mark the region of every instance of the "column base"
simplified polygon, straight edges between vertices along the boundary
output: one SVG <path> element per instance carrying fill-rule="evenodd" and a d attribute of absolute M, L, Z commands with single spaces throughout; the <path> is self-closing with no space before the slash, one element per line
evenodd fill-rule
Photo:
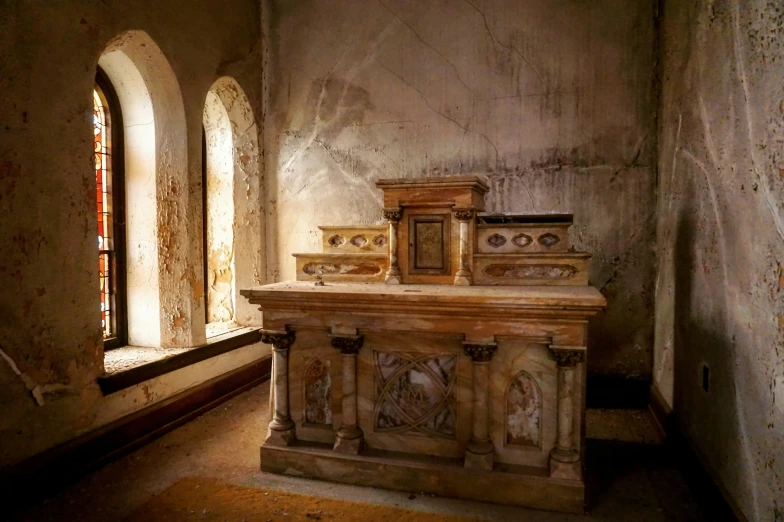
<path fill-rule="evenodd" d="M 494 462 L 494 447 L 492 442 L 487 441 L 483 442 L 469 441 L 465 452 L 464 467 L 470 469 L 475 469 L 479 470 L 492 471 Z"/>
<path fill-rule="evenodd" d="M 400 273 L 396 274 L 393 274 L 387 273 L 384 282 L 388 285 L 398 285 L 402 283 Z"/>
<path fill-rule="evenodd" d="M 458 272 L 455 277 L 453 284 L 459 286 L 472 286 L 473 284 L 472 274 L 470 272 L 466 275 Z"/>
<path fill-rule="evenodd" d="M 564 450 L 556 447 L 551 451 L 550 458 L 550 477 L 571 480 L 582 480 L 582 467 L 577 450 Z"/>
<path fill-rule="evenodd" d="M 284 430 L 273 429 L 270 425 L 264 444 L 275 446 L 290 446 L 296 439 L 294 426 Z"/>
<path fill-rule="evenodd" d="M 347 429 L 342 428 L 338 430 L 336 439 L 332 450 L 339 453 L 347 454 L 358 455 L 364 446 L 364 438 L 362 430 L 355 426 Z"/>
<path fill-rule="evenodd" d="M 277 431 L 285 431 L 294 428 L 295 425 L 289 416 L 284 417 L 274 415 L 269 425 L 269 429 Z"/>

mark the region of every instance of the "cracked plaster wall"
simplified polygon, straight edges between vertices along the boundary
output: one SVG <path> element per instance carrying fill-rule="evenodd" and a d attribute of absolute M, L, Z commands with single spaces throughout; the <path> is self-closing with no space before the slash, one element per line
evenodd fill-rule
<path fill-rule="evenodd" d="M 0 467 L 11 464 L 259 357 L 266 349 L 259 345 L 201 363 L 144 384 L 157 393 L 122 392 L 103 398 L 95 380 L 103 371 L 103 351 L 100 334 L 94 175 L 92 168 L 92 94 L 96 65 L 108 44 L 127 31 L 144 31 L 164 54 L 181 94 L 182 127 L 160 128 L 158 167 L 164 174 L 156 190 L 160 205 L 155 225 L 165 284 L 161 282 L 161 342 L 176 346 L 190 346 L 204 342 L 202 259 L 201 154 L 202 115 L 207 92 L 218 78 L 231 75 L 241 85 L 256 113 L 260 114 L 261 85 L 260 10 L 256 0 L 212 2 L 133 0 L 71 0 L 60 2 L 0 2 L 0 281 L 0 405 Z M 174 111 L 167 93 L 149 89 L 156 110 Z M 255 282 L 264 282 L 259 265 L 249 277 Z M 157 75 L 144 64 L 136 64 L 143 74 Z M 252 177 L 256 187 L 261 183 L 259 167 Z M 260 233 L 248 240 L 260 245 Z"/>
<path fill-rule="evenodd" d="M 704 458 L 738 510 L 749 520 L 784 522 L 784 5 L 774 1 L 665 1 L 661 37 L 663 65 L 660 131 L 655 353 L 654 384 L 673 408 L 679 425 Z M 708 391 L 703 390 L 703 366 L 710 368 Z"/>
<path fill-rule="evenodd" d="M 268 198 L 268 279 L 295 279 L 293 253 L 320 251 L 319 225 L 381 224 L 381 193 L 373 186 L 377 178 L 477 174 L 488 179 L 491 189 L 487 201 L 489 211 L 574 211 L 574 244 L 594 253 L 590 280 L 609 298 L 609 310 L 592 321 L 589 371 L 635 379 L 650 380 L 653 336 L 656 114 L 655 79 L 655 5 L 654 1 L 446 0 L 307 1 L 267 1 L 264 16 L 271 29 L 265 32 L 265 165 Z"/>

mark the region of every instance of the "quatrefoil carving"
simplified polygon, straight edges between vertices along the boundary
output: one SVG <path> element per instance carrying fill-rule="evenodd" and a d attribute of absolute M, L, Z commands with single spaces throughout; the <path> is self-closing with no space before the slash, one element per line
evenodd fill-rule
<path fill-rule="evenodd" d="M 490 236 L 486 240 L 487 244 L 494 248 L 498 248 L 504 245 L 508 240 L 502 235 L 496 233 Z"/>
<path fill-rule="evenodd" d="M 560 242 L 560 238 L 553 234 L 548 232 L 538 237 L 538 243 L 548 248 L 553 246 Z"/>
<path fill-rule="evenodd" d="M 522 233 L 517 235 L 512 238 L 512 242 L 517 246 L 523 248 L 529 246 L 533 242 L 533 238 L 526 234 Z"/>
<path fill-rule="evenodd" d="M 367 240 L 364 236 L 360 235 L 356 235 L 350 240 L 351 244 L 355 246 L 360 248 L 365 245 L 368 241 Z"/>

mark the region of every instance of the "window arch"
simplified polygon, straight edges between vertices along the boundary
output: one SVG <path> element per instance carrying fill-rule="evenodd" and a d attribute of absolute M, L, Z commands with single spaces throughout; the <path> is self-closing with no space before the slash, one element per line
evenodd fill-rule
<path fill-rule="evenodd" d="M 225 106 L 215 91 L 210 89 L 206 98 L 203 118 L 204 140 L 204 158 L 206 162 L 203 166 L 204 199 L 205 203 L 204 215 L 205 239 L 204 251 L 205 257 L 206 323 L 233 323 L 235 319 L 235 256 L 234 252 L 235 232 L 233 141 L 232 125 Z"/>
<path fill-rule="evenodd" d="M 126 230 L 127 265 L 126 270 L 127 308 L 127 344 L 144 347 L 181 347 L 203 345 L 204 334 L 193 328 L 194 310 L 201 310 L 200 295 L 191 297 L 191 284 L 188 250 L 193 242 L 188 239 L 188 196 L 187 129 L 182 98 L 176 76 L 164 54 L 145 31 L 124 31 L 109 42 L 97 61 L 115 88 L 122 111 L 125 148 Z"/>
<path fill-rule="evenodd" d="M 263 283 L 264 265 L 264 251 L 260 193 L 262 188 L 258 141 L 258 132 L 250 101 L 235 78 L 224 76 L 215 81 L 206 95 L 203 116 L 203 178 L 204 276 L 206 303 L 205 319 L 208 324 L 208 336 L 233 325 L 245 326 L 257 324 L 258 314 L 254 307 L 239 295 L 240 289 Z"/>
<path fill-rule="evenodd" d="M 99 68 L 96 75 L 93 97 L 94 166 L 96 178 L 96 207 L 98 227 L 98 257 L 99 265 L 101 326 L 105 349 L 115 348 L 127 344 L 125 236 L 125 199 L 123 126 L 120 105 L 113 87 L 105 73 Z"/>

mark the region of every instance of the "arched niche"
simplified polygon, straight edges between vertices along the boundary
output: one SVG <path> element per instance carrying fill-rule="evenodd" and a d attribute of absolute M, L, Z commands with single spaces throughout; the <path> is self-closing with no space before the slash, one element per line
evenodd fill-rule
<path fill-rule="evenodd" d="M 109 78 L 117 93 L 122 110 L 125 142 L 127 285 L 128 343 L 140 346 L 190 346 L 204 340 L 193 338 L 191 324 L 192 304 L 189 282 L 185 276 L 187 268 L 186 250 L 187 240 L 186 218 L 187 200 L 187 145 L 185 116 L 180 88 L 175 75 L 166 57 L 146 32 L 133 30 L 125 32 L 110 40 L 98 62 Z"/>
<path fill-rule="evenodd" d="M 261 184 L 257 125 L 250 102 L 238 82 L 233 78 L 224 76 L 214 82 L 206 96 L 203 117 L 206 145 L 205 157 L 206 199 L 206 243 L 204 253 L 206 258 L 207 306 L 207 321 L 253 325 L 259 321 L 257 310 L 239 295 L 239 290 L 263 283 L 264 265 L 264 252 L 260 190 Z"/>
<path fill-rule="evenodd" d="M 506 394 L 505 437 L 504 441 L 505 445 L 516 446 L 541 447 L 542 441 L 542 423 L 543 399 L 540 386 L 532 376 L 526 371 L 521 371 L 511 380 L 507 388 Z"/>

